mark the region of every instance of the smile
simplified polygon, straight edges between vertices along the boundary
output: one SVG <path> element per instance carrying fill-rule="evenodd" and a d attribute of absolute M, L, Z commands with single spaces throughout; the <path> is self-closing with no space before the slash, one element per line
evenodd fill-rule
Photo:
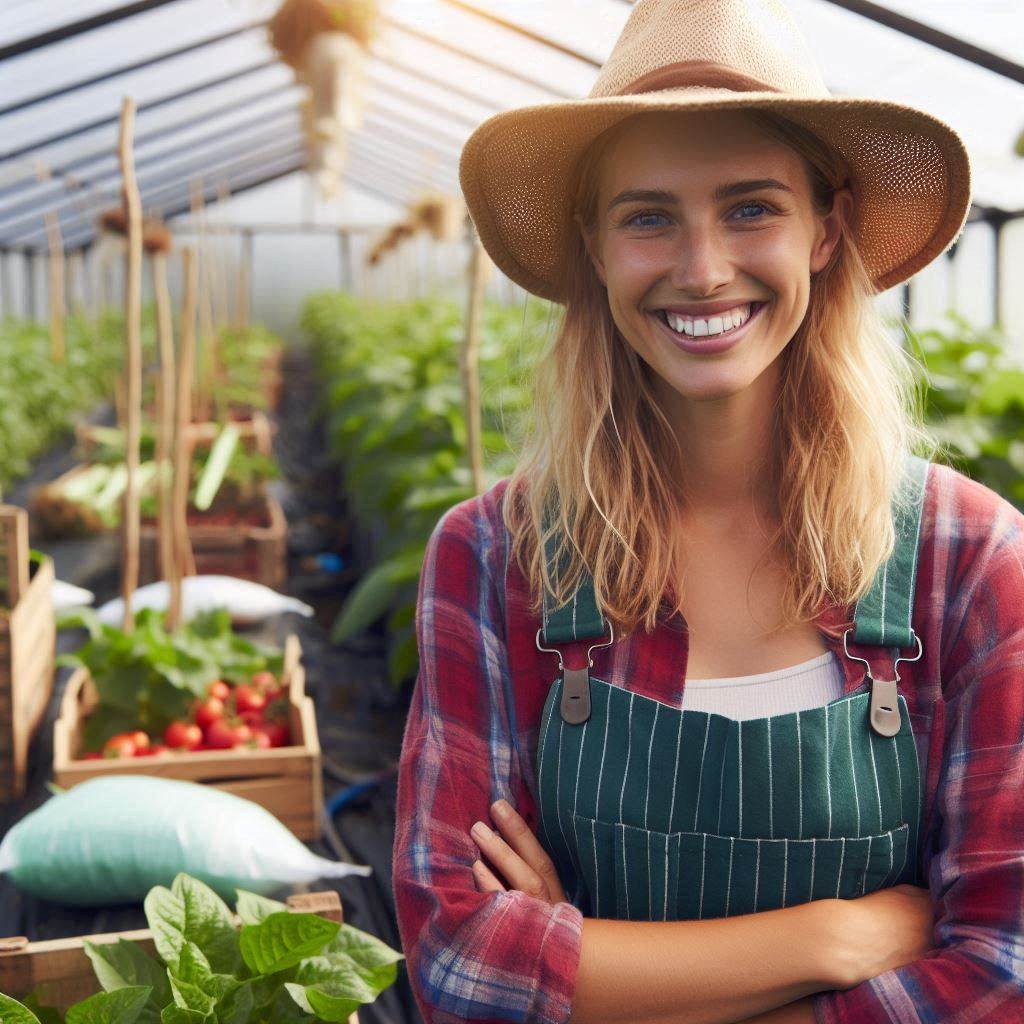
<path fill-rule="evenodd" d="M 725 351 L 733 347 L 747 332 L 751 323 L 757 319 L 766 302 L 755 302 L 705 319 L 667 314 L 666 310 L 658 310 L 650 314 L 659 324 L 662 331 L 680 348 L 689 353 L 710 355 Z M 669 318 L 681 329 L 675 329 Z"/>

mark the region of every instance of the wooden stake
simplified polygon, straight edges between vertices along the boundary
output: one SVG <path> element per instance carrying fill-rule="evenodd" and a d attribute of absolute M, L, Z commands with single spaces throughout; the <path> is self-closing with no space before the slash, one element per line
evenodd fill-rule
<path fill-rule="evenodd" d="M 466 338 L 461 355 L 461 363 L 465 396 L 468 450 L 474 491 L 479 494 L 485 490 L 485 481 L 482 444 L 482 421 L 480 403 L 479 368 L 479 352 L 485 284 L 490 271 L 487 254 L 478 238 L 474 234 L 470 268 L 470 282 Z"/>
<path fill-rule="evenodd" d="M 151 262 L 157 317 L 160 375 L 157 395 L 158 425 L 156 453 L 157 475 L 158 515 L 157 527 L 161 576 L 169 582 L 176 573 L 173 512 L 173 469 L 172 456 L 176 449 L 175 428 L 175 362 L 171 303 L 167 280 L 166 255 L 162 252 L 154 252 Z M 171 629 L 171 616 L 168 610 L 167 620 Z"/>
<path fill-rule="evenodd" d="M 181 576 L 195 574 L 196 568 L 188 534 L 187 515 L 191 451 L 188 427 L 192 419 L 192 381 L 195 370 L 195 334 L 198 269 L 194 251 L 190 246 L 183 249 L 183 304 L 176 412 L 177 420 L 176 431 L 173 502 L 174 540 L 174 572 L 170 578 L 171 596 L 169 607 L 169 627 L 173 628 L 181 619 Z"/>
<path fill-rule="evenodd" d="M 0 505 L 0 560 L 4 569 L 0 576 L 5 586 L 0 593 L 0 605 L 5 605 L 7 609 L 13 610 L 23 595 L 27 592 L 29 584 L 29 536 L 28 513 L 18 506 Z"/>
<path fill-rule="evenodd" d="M 65 361 L 64 319 L 65 315 L 65 258 L 58 216 L 54 212 L 48 211 L 45 218 L 49 247 L 49 297 L 51 348 L 51 357 L 54 362 L 61 363 Z"/>
<path fill-rule="evenodd" d="M 122 596 L 124 603 L 123 629 L 127 632 L 133 631 L 134 623 L 131 600 L 139 579 L 140 504 L 138 486 L 139 447 L 141 430 L 142 369 L 141 330 L 142 210 L 135 174 L 133 151 L 135 104 L 131 97 L 125 97 L 122 107 L 119 143 L 119 157 L 123 181 L 122 200 L 125 207 L 127 232 L 125 324 L 127 346 L 126 447 L 127 484 L 124 498 L 122 532 Z"/>

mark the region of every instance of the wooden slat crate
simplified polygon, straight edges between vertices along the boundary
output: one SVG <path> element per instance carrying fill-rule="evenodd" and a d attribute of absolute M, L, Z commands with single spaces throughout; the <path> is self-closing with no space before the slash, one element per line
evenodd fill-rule
<path fill-rule="evenodd" d="M 0 802 L 20 797 L 25 789 L 29 743 L 44 714 L 53 689 L 56 632 L 52 598 L 54 571 L 52 559 L 46 558 L 29 578 L 28 516 L 22 508 L 0 505 L 0 547 L 3 551 L 0 573 L 4 584 L 0 599 Z"/>
<path fill-rule="evenodd" d="M 25 937 L 0 938 L 0 992 L 21 999 L 34 991 L 42 1004 L 55 1007 L 63 1012 L 76 1003 L 100 991 L 100 986 L 84 947 L 86 941 L 96 944 L 116 943 L 120 939 L 137 942 L 152 956 L 156 956 L 151 930 L 147 929 L 99 934 L 30 943 Z M 292 912 L 318 914 L 332 921 L 343 922 L 341 901 L 336 891 L 292 895 L 285 901 Z M 358 1024 L 358 1010 L 349 1017 L 349 1024 Z"/>
<path fill-rule="evenodd" d="M 232 749 L 220 751 L 173 752 L 141 758 L 123 759 L 82 759 L 77 756 L 81 750 L 82 723 L 97 703 L 97 691 L 88 670 L 80 667 L 69 680 L 54 729 L 54 783 L 65 788 L 108 774 L 142 774 L 202 783 L 248 799 L 268 809 L 301 840 L 318 840 L 321 833 L 322 793 L 321 754 L 313 702 L 305 693 L 305 676 L 298 637 L 289 634 L 284 649 L 284 684 L 289 693 L 289 722 L 293 742 L 291 746 L 266 749 Z"/>
<path fill-rule="evenodd" d="M 203 525 L 193 523 L 189 527 L 189 536 L 198 575 L 212 574 L 227 575 L 255 581 L 275 589 L 281 588 L 287 579 L 287 524 L 282 507 L 275 497 L 264 489 L 263 494 L 265 526 Z M 142 523 L 140 533 L 140 583 L 145 584 L 162 579 L 157 527 L 150 523 Z"/>
<path fill-rule="evenodd" d="M 257 410 L 252 412 L 249 417 L 231 421 L 238 429 L 241 442 L 249 445 L 252 450 L 269 457 L 273 455 L 272 442 L 277 428 L 264 413 Z M 192 446 L 201 443 L 209 445 L 214 441 L 222 428 L 223 424 L 214 422 L 193 422 L 188 425 L 188 440 Z M 97 442 L 98 435 L 107 428 L 85 423 L 78 423 L 75 427 L 76 440 L 83 458 L 88 459 Z"/>

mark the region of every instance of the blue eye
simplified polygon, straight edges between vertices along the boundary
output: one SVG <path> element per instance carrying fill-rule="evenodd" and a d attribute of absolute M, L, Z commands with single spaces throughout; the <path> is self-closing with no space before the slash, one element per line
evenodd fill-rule
<path fill-rule="evenodd" d="M 752 207 L 759 208 L 768 212 L 769 208 L 765 204 L 758 202 L 751 201 L 743 204 L 737 208 L 737 211 L 751 208 Z M 741 220 L 751 219 L 755 219 L 757 218 L 740 217 Z"/>
<path fill-rule="evenodd" d="M 642 218 L 657 217 L 661 217 L 664 215 L 654 212 L 645 212 L 636 214 L 626 222 L 627 226 L 635 225 L 641 227 L 647 227 L 656 226 L 658 225 L 642 224 L 636 225 L 636 222 Z"/>

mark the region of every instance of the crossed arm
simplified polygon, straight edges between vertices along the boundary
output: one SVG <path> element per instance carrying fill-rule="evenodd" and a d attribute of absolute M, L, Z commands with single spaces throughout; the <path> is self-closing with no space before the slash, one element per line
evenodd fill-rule
<path fill-rule="evenodd" d="M 628 1020 L 636 1024 L 731 1024 L 742 1020 L 755 1024 L 816 1024 L 811 995 L 842 983 L 836 976 L 839 948 L 830 940 L 842 900 L 824 900 L 795 907 L 719 920 L 670 922 L 636 922 L 585 918 L 571 1024 L 599 1024 Z M 522 817 L 504 800 L 490 806 L 500 832 L 472 830 L 473 838 L 496 870 L 479 858 L 472 866 L 476 888 L 484 893 L 517 889 L 553 904 L 566 899 L 552 861 Z"/>

